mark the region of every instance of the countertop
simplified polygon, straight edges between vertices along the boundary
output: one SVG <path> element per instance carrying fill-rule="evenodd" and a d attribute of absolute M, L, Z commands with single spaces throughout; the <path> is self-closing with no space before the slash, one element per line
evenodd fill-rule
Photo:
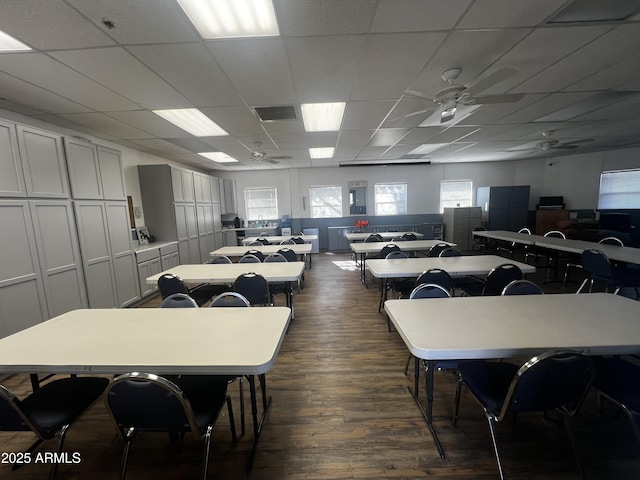
<path fill-rule="evenodd" d="M 176 241 L 172 241 L 168 242 L 157 242 L 146 244 L 140 245 L 137 247 L 133 248 L 135 254 L 142 253 L 155 249 L 158 249 L 165 246 L 173 245 L 179 243 Z"/>

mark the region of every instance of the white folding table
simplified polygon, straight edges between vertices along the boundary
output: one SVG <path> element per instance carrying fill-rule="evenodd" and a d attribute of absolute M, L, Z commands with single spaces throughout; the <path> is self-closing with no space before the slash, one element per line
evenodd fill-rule
<path fill-rule="evenodd" d="M 242 242 L 243 245 L 247 245 L 252 242 L 258 241 L 259 238 L 263 238 L 267 240 L 272 244 L 279 244 L 284 241 L 287 241 L 294 237 L 302 239 L 305 243 L 309 243 L 318 239 L 318 235 L 286 235 L 282 236 L 272 235 L 265 236 L 253 236 L 244 238 Z"/>
<path fill-rule="evenodd" d="M 640 320 L 637 301 L 607 293 L 561 294 L 393 300 L 385 302 L 385 310 L 410 352 L 427 363 L 426 386 L 426 406 L 422 406 L 418 393 L 418 364 L 416 360 L 414 389 L 410 391 L 425 417 L 441 457 L 444 458 L 444 452 L 433 427 L 433 376 L 437 360 L 495 359 L 526 355 L 531 356 L 550 350 L 561 349 L 572 349 L 591 355 L 614 355 L 635 354 L 640 352 Z"/>
<path fill-rule="evenodd" d="M 404 231 L 400 232 L 372 232 L 348 233 L 344 234 L 349 242 L 360 242 L 364 241 L 367 237 L 373 234 L 379 235 L 386 241 L 392 240 L 394 238 L 401 237 L 405 234 L 411 234 L 415 235 L 417 239 L 421 239 L 424 235 L 422 233 L 411 231 Z"/>

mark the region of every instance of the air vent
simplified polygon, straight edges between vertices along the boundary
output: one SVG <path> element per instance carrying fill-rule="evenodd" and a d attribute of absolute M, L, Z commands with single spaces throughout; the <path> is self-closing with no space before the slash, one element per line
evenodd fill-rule
<path fill-rule="evenodd" d="M 573 0 L 570 4 L 549 21 L 550 24 L 577 23 L 622 21 L 627 19 L 640 11 L 640 0 L 618 0 L 614 1 L 592 0 Z"/>
<path fill-rule="evenodd" d="M 296 120 L 297 118 L 294 106 L 275 106 L 271 107 L 253 107 L 259 116 L 262 121 L 290 120 Z"/>

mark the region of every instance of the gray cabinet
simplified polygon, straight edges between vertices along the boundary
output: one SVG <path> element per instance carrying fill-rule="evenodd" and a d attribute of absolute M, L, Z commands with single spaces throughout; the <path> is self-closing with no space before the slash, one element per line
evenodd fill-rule
<path fill-rule="evenodd" d="M 237 214 L 236 187 L 235 180 L 229 179 L 224 179 L 223 182 L 224 204 L 224 208 L 223 213 L 228 214 Z"/>
<path fill-rule="evenodd" d="M 68 179 L 61 137 L 51 133 L 19 125 L 17 128 L 18 142 L 25 183 L 26 192 L 29 197 L 56 198 L 69 198 L 69 190 Z"/>
<path fill-rule="evenodd" d="M 173 200 L 177 202 L 195 202 L 194 183 L 193 171 L 171 166 L 170 168 L 173 196 Z M 167 165 L 162 167 L 168 167 Z"/>
<path fill-rule="evenodd" d="M 140 299 L 135 261 L 135 256 L 132 247 L 130 233 L 128 206 L 126 202 L 106 202 L 107 221 L 111 253 L 114 264 L 114 274 L 116 287 L 117 303 L 118 307 L 125 307 L 135 302 Z"/>
<path fill-rule="evenodd" d="M 444 240 L 456 244 L 458 249 L 463 250 L 468 250 L 472 248 L 473 241 L 472 234 L 473 229 L 481 226 L 481 211 L 480 207 L 458 207 L 454 208 L 444 208 L 443 218 L 444 226 Z"/>
<path fill-rule="evenodd" d="M 181 263 L 190 264 L 195 264 L 200 263 L 199 241 L 197 223 L 195 203 L 176 203 L 174 207 L 175 215 L 177 237 L 179 254 Z"/>
<path fill-rule="evenodd" d="M 79 140 L 65 137 L 64 142 L 72 194 L 74 199 L 91 199 L 122 200 L 126 199 L 120 152 Z"/>
<path fill-rule="evenodd" d="M 200 257 L 200 263 L 206 263 L 209 259 L 209 253 L 215 250 L 214 228 L 213 211 L 213 206 L 211 203 L 207 204 L 200 204 L 196 203 L 196 214 L 198 237 Z"/>
<path fill-rule="evenodd" d="M 348 251 L 350 250 L 350 243 L 346 236 L 346 234 L 353 230 L 355 228 L 352 226 L 343 226 L 339 227 L 328 227 L 328 250 L 333 252 Z"/>
<path fill-rule="evenodd" d="M 487 216 L 487 228 L 490 230 L 503 230 L 516 231 L 523 227 L 527 226 L 528 218 L 529 192 L 531 187 L 527 186 L 511 186 L 481 187 L 477 189 L 477 194 L 476 199 L 477 205 L 483 209 Z"/>
<path fill-rule="evenodd" d="M 160 248 L 161 271 L 167 270 L 176 266 L 179 265 L 179 256 L 177 243 L 173 243 L 171 244 L 165 245 Z"/>
<path fill-rule="evenodd" d="M 23 172 L 19 154 L 16 130 L 15 125 L 4 121 L 0 121 L 0 197 L 26 197 L 26 192 Z"/>
<path fill-rule="evenodd" d="M 146 278 L 159 273 L 163 270 L 161 265 L 160 248 L 153 248 L 142 251 L 136 252 L 136 258 L 140 291 L 142 298 L 157 291 L 157 285 L 149 284 L 146 283 Z"/>
<path fill-rule="evenodd" d="M 203 203 L 212 204 L 212 192 L 211 183 L 209 175 L 204 174 L 196 172 L 193 172 L 195 203 Z"/>
<path fill-rule="evenodd" d="M 48 319 L 44 288 L 28 201 L 24 200 L 7 200 L 0 202 L 0 246 L 0 306 L 0 336 L 4 337 Z"/>

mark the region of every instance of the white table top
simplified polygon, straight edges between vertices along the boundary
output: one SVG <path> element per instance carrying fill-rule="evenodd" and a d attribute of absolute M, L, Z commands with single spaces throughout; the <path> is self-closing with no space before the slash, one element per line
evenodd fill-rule
<path fill-rule="evenodd" d="M 411 353 L 419 358 L 430 360 L 504 358 L 523 355 L 534 355 L 548 350 L 564 348 L 579 350 L 591 355 L 610 354 L 628 354 L 640 352 L 640 315 L 637 301 L 607 293 L 587 294 L 556 294 L 485 297 L 458 297 L 439 299 L 390 300 L 385 303 L 385 309 Z"/>
<path fill-rule="evenodd" d="M 180 265 L 146 278 L 146 284 L 156 284 L 160 276 L 167 273 L 178 276 L 186 283 L 198 283 L 221 284 L 231 283 L 239 276 L 247 272 L 255 272 L 265 277 L 268 282 L 282 282 L 299 280 L 305 268 L 305 262 L 272 262 L 268 263 L 243 263 L 221 264 L 188 264 Z"/>
<path fill-rule="evenodd" d="M 514 242 L 526 245 L 534 245 L 535 241 L 535 236 L 530 234 L 513 232 L 504 230 L 494 230 L 490 231 L 472 231 L 473 236 L 476 236 L 489 238 L 511 242 Z"/>
<path fill-rule="evenodd" d="M 433 246 L 437 244 L 446 244 L 455 248 L 456 244 L 439 240 L 415 240 L 413 241 L 373 242 L 364 242 L 350 243 L 350 247 L 353 252 L 357 254 L 379 253 L 383 247 L 391 243 L 396 245 L 403 251 L 417 251 L 428 250 Z"/>
<path fill-rule="evenodd" d="M 410 233 L 414 235 L 418 238 L 422 238 L 424 235 L 421 233 L 410 231 L 404 231 L 400 232 L 380 232 L 358 233 L 346 233 L 345 235 L 348 240 L 352 242 L 364 241 L 367 237 L 373 233 L 380 235 L 383 239 L 388 240 L 398 237 L 402 237 L 402 235 L 406 233 Z"/>
<path fill-rule="evenodd" d="M 71 311 L 0 340 L 0 373 L 84 373 L 117 374 L 133 371 L 158 372 L 165 374 L 199 374 L 230 375 L 241 374 L 252 375 L 265 373 L 273 366 L 289 322 L 291 311 L 287 307 L 235 308 L 219 308 L 167 309 L 138 308 L 116 309 L 87 309 Z"/>
<path fill-rule="evenodd" d="M 365 266 L 375 278 L 393 278 L 416 277 L 428 269 L 437 268 L 447 271 L 451 277 L 456 277 L 470 275 L 486 275 L 494 268 L 505 263 L 511 263 L 516 265 L 525 273 L 532 273 L 536 271 L 535 266 L 494 255 L 468 255 L 456 257 L 415 257 L 395 259 L 368 259 Z"/>
<path fill-rule="evenodd" d="M 294 237 L 294 236 L 303 239 L 305 243 L 309 243 L 318 239 L 318 235 L 289 235 L 283 236 L 270 235 L 262 237 L 256 236 L 246 237 L 242 242 L 245 246 L 252 242 L 257 241 L 258 238 L 263 238 L 267 240 L 273 244 L 280 244 L 280 242 L 288 240 Z"/>
<path fill-rule="evenodd" d="M 312 250 L 312 246 L 309 242 L 304 244 L 271 245 L 255 246 L 228 246 L 222 247 L 210 253 L 211 257 L 218 255 L 224 255 L 230 257 L 241 257 L 249 250 L 257 250 L 266 255 L 273 253 L 277 253 L 281 248 L 288 248 L 295 252 L 298 255 L 307 254 L 311 254 Z"/>

